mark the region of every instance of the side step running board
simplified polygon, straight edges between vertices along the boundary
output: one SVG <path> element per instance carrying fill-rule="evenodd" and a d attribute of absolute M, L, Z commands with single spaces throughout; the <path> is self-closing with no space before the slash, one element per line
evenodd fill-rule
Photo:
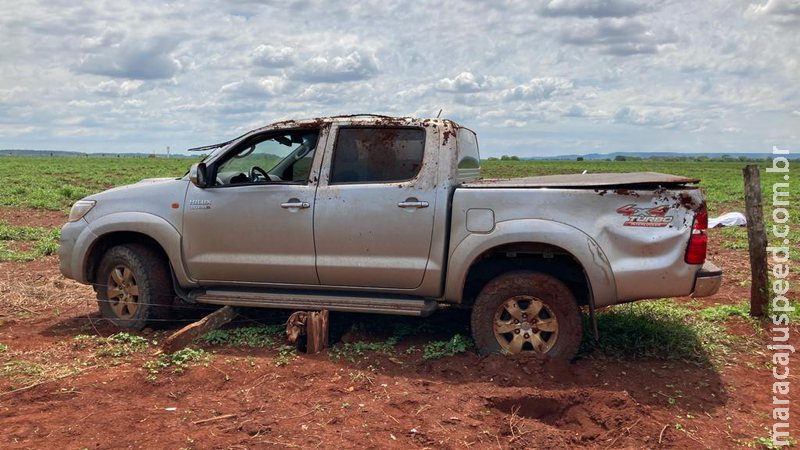
<path fill-rule="evenodd" d="M 366 313 L 413 316 L 430 316 L 438 307 L 437 301 L 408 297 L 356 297 L 339 294 L 308 292 L 268 292 L 237 290 L 210 289 L 194 291 L 189 296 L 197 302 L 209 304 L 297 310 L 328 310 L 332 311 Z"/>

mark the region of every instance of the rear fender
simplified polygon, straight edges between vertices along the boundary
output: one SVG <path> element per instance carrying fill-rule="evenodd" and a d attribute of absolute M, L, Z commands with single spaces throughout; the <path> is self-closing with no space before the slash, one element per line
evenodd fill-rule
<path fill-rule="evenodd" d="M 486 252 L 501 245 L 520 243 L 542 243 L 557 246 L 570 253 L 582 267 L 588 279 L 593 306 L 604 306 L 616 303 L 617 297 L 615 280 L 611 267 L 604 253 L 595 241 L 581 230 L 563 223 L 538 219 L 522 219 L 496 223 L 495 229 L 489 234 L 470 234 L 457 244 L 450 255 L 445 288 L 445 302 L 460 303 L 469 268 Z"/>

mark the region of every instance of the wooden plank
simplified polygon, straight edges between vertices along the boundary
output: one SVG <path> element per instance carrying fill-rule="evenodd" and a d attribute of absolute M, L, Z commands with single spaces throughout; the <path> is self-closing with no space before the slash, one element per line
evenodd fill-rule
<path fill-rule="evenodd" d="M 192 323 L 182 328 L 165 339 L 162 344 L 162 350 L 166 353 L 172 353 L 186 347 L 195 339 L 199 337 L 206 332 L 220 327 L 228 323 L 236 317 L 237 313 L 235 309 L 230 306 L 225 306 L 208 315 L 199 321 Z"/>
<path fill-rule="evenodd" d="M 306 331 L 307 339 L 306 352 L 309 354 L 316 354 L 329 346 L 329 310 L 324 310 L 309 313 L 306 325 Z"/>
<path fill-rule="evenodd" d="M 763 217 L 763 211 L 759 169 L 757 165 L 748 165 L 743 168 L 747 226 L 751 275 L 750 315 L 754 317 L 763 317 L 768 300 L 768 290 L 767 239 Z"/>

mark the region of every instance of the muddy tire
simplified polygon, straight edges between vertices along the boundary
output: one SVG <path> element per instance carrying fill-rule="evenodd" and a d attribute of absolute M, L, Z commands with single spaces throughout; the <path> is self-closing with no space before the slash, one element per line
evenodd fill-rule
<path fill-rule="evenodd" d="M 94 286 L 101 315 L 119 327 L 140 330 L 149 324 L 154 325 L 169 318 L 169 311 L 174 299 L 174 295 L 168 263 L 155 251 L 145 246 L 137 244 L 128 244 L 114 247 L 108 250 L 101 260 L 96 277 Z"/>
<path fill-rule="evenodd" d="M 477 297 L 471 315 L 472 334 L 478 349 L 482 354 L 495 353 L 512 354 L 526 352 L 538 353 L 554 359 L 571 360 L 577 354 L 583 334 L 581 313 L 573 294 L 565 284 L 551 275 L 529 271 L 516 271 L 503 274 L 488 282 Z"/>

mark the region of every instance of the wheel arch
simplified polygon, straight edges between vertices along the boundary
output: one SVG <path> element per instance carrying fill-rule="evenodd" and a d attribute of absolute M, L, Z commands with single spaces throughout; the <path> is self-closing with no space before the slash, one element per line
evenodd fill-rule
<path fill-rule="evenodd" d="M 486 282 L 498 275 L 511 270 L 536 270 L 562 278 L 566 275 L 566 283 L 579 291 L 573 290 L 580 303 L 587 304 L 592 308 L 616 303 L 616 286 L 611 266 L 598 244 L 589 236 L 580 230 L 565 223 L 536 219 L 499 222 L 491 234 L 469 234 L 451 252 L 445 292 L 445 301 L 468 306 Z M 580 291 L 579 282 L 585 283 L 585 293 Z M 583 280 L 576 280 L 578 273 Z M 584 300 L 578 297 L 583 294 Z"/>
<path fill-rule="evenodd" d="M 106 251 L 114 246 L 132 243 L 148 246 L 153 249 L 166 259 L 170 266 L 176 279 L 182 284 L 192 284 L 182 264 L 181 251 L 181 236 L 174 226 L 161 217 L 146 213 L 121 213 L 105 216 L 92 223 L 92 234 L 97 237 L 89 243 L 81 266 L 84 279 L 93 284 L 99 263 Z"/>

